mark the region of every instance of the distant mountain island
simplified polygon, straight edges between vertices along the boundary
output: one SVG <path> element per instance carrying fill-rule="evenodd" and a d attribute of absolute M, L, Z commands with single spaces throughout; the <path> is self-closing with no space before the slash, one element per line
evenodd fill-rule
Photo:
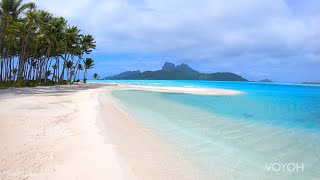
<path fill-rule="evenodd" d="M 166 62 L 163 66 L 161 70 L 153 71 L 148 71 L 142 72 L 138 70 L 139 71 L 128 71 L 121 73 L 117 75 L 111 76 L 104 78 L 106 80 L 200 80 L 223 81 L 248 81 L 248 80 L 236 74 L 228 72 L 206 73 L 201 73 L 191 68 L 186 64 L 175 65 L 175 64 L 168 62 Z"/>
<path fill-rule="evenodd" d="M 268 79 L 264 79 L 257 82 L 270 82 L 268 83 L 274 82 Z"/>

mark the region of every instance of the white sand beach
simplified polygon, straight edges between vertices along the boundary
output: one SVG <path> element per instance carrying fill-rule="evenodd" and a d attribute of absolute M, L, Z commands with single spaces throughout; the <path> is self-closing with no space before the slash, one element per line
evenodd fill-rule
<path fill-rule="evenodd" d="M 192 172 L 196 177 L 189 176 L 185 169 L 190 167 L 190 172 L 197 170 L 181 160 L 178 155 L 170 151 L 169 147 L 157 137 L 141 127 L 126 113 L 122 111 L 107 93 L 114 89 L 131 89 L 189 93 L 220 94 L 230 94 L 230 91 L 191 89 L 186 88 L 180 89 L 162 89 L 139 87 L 122 87 L 112 84 L 100 84 L 91 83 L 84 85 L 74 85 L 28 88 L 7 89 L 0 92 L 0 179 L 113 179 L 156 179 L 184 177 L 184 179 L 200 179 L 199 173 Z"/>

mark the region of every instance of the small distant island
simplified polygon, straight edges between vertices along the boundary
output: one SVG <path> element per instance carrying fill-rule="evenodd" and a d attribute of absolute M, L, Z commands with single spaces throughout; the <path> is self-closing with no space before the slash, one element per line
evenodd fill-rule
<path fill-rule="evenodd" d="M 140 70 L 136 71 L 128 71 L 121 73 L 117 75 L 111 76 L 102 79 L 109 80 L 201 80 L 222 81 L 249 81 L 239 75 L 233 73 L 227 72 L 205 73 L 201 73 L 193 69 L 186 64 L 183 63 L 179 65 L 176 65 L 172 63 L 168 62 L 166 62 L 163 66 L 161 70 L 153 71 L 149 71 L 141 72 Z"/>
<path fill-rule="evenodd" d="M 320 82 L 304 82 L 301 84 L 309 84 L 320 85 Z"/>
<path fill-rule="evenodd" d="M 268 79 L 264 79 L 256 82 L 266 82 L 270 83 L 274 82 Z"/>

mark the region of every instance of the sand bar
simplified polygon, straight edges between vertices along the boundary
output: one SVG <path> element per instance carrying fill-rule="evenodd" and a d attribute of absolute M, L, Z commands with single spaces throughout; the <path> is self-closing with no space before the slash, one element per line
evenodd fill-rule
<path fill-rule="evenodd" d="M 160 92 L 179 93 L 195 94 L 206 95 L 237 95 L 243 93 L 240 91 L 226 89 L 210 88 L 205 88 L 185 87 L 170 87 L 150 86 L 142 86 L 134 85 L 120 84 L 117 86 L 127 89 L 138 90 L 153 91 Z"/>

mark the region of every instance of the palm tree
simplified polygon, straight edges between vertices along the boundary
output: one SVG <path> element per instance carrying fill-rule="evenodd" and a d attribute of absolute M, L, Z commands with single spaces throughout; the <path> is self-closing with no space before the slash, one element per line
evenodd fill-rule
<path fill-rule="evenodd" d="M 1 18 L 0 39 L 0 50 L 2 50 L 3 46 L 3 44 L 4 30 L 7 24 L 6 23 L 6 18 L 10 17 L 15 20 L 18 18 L 18 17 L 24 10 L 29 9 L 35 9 L 36 7 L 35 3 L 31 2 L 24 4 L 21 3 L 24 1 L 20 0 L 2 0 L 0 3 L 0 14 Z"/>
<path fill-rule="evenodd" d="M 66 64 L 71 56 L 71 58 L 72 60 L 74 56 L 78 54 L 78 52 L 77 50 L 79 46 L 80 36 L 80 31 L 76 26 L 72 26 L 72 27 L 67 28 L 63 39 L 64 43 L 63 41 L 64 54 L 62 55 L 61 56 L 64 61 L 64 65 L 60 76 L 60 82 L 64 77 L 64 73 L 66 65 Z"/>
<path fill-rule="evenodd" d="M 69 73 L 70 77 L 70 81 L 71 81 L 73 76 L 75 75 L 75 72 L 72 68 L 72 71 L 71 69 Z M 72 81 L 71 83 L 73 83 Z"/>
<path fill-rule="evenodd" d="M 76 79 L 76 75 L 80 80 L 80 73 L 84 69 L 84 79 L 87 80 L 87 71 L 93 67 L 93 60 L 90 58 L 83 60 L 83 56 L 92 52 L 96 47 L 96 43 L 92 35 L 84 35 L 80 34 L 80 30 L 75 26 L 70 26 L 63 17 L 55 17 L 50 13 L 46 11 L 36 9 L 35 3 L 28 3 L 24 4 L 22 0 L 0 0 L 0 82 L 14 81 L 15 82 L 19 81 L 18 85 L 27 85 L 29 81 L 38 81 L 34 84 L 47 83 L 48 78 L 52 75 L 52 83 L 56 83 L 63 82 L 65 79 L 71 81 L 72 78 Z M 83 66 L 81 62 L 85 63 Z"/>
<path fill-rule="evenodd" d="M 99 75 L 96 73 L 93 74 L 94 81 L 97 81 L 95 80 L 99 78 Z"/>
<path fill-rule="evenodd" d="M 96 48 L 96 43 L 93 36 L 89 34 L 84 36 L 83 36 L 81 40 L 82 50 L 84 53 L 89 54 L 93 51 L 92 50 Z"/>
<path fill-rule="evenodd" d="M 20 0 L 2 0 L 0 3 L 1 10 L 2 13 L 0 14 L 12 16 L 15 19 L 19 18 L 18 17 L 24 10 L 29 9 L 35 9 L 36 7 L 35 3 L 31 2 L 24 4 L 21 3 L 24 1 Z"/>
<path fill-rule="evenodd" d="M 5 30 L 8 24 L 8 19 L 17 20 L 19 16 L 24 10 L 29 9 L 35 9 L 36 7 L 36 5 L 35 4 L 31 2 L 26 4 L 22 4 L 22 0 L 3 0 L 0 2 L 1 12 L 1 18 L 0 23 L 1 21 L 0 30 L 0 53 L 3 53 L 4 45 L 4 38 L 6 34 L 6 32 Z M 22 76 L 22 70 L 23 66 L 21 60 L 20 59 L 19 65 L 18 74 L 18 78 L 19 80 Z M 1 56 L 4 54 L 0 54 Z"/>
<path fill-rule="evenodd" d="M 67 80 L 71 81 L 71 76 L 70 72 L 73 65 L 73 62 L 71 61 L 67 61 L 66 65 L 65 65 L 67 69 Z"/>
<path fill-rule="evenodd" d="M 52 81 L 55 81 L 55 77 L 58 77 L 56 75 L 56 71 L 58 67 L 57 63 L 56 65 L 55 63 L 52 67 L 54 71 L 53 72 Z"/>
<path fill-rule="evenodd" d="M 76 53 L 78 57 L 78 60 L 75 66 L 76 67 L 79 65 L 82 59 L 82 56 L 85 54 L 89 54 L 93 51 L 92 50 L 96 48 L 96 43 L 92 35 L 88 34 L 89 35 L 80 35 L 80 41 L 79 46 L 77 46 Z M 79 69 L 77 67 L 76 71 L 76 73 Z M 75 80 L 76 76 L 74 79 Z"/>
<path fill-rule="evenodd" d="M 45 74 L 47 78 L 52 75 L 51 71 L 49 70 L 48 71 L 47 70 Z"/>
<path fill-rule="evenodd" d="M 78 64 L 77 68 L 78 74 L 78 81 L 80 81 L 80 71 L 82 71 L 84 69 L 82 64 Z"/>
<path fill-rule="evenodd" d="M 86 60 L 82 62 L 84 62 L 84 67 L 85 71 L 84 72 L 84 83 L 86 83 L 87 79 L 87 70 L 93 68 L 94 64 L 93 65 L 94 61 L 92 58 L 86 58 Z"/>

